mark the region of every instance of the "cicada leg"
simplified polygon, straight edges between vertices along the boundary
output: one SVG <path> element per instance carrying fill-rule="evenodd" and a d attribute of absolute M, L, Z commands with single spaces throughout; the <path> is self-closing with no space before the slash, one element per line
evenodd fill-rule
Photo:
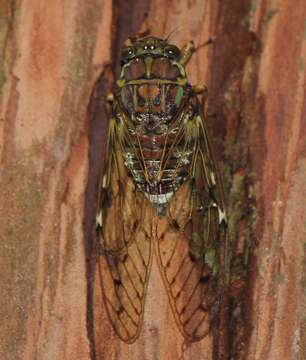
<path fill-rule="evenodd" d="M 203 85 L 201 86 L 196 85 L 192 87 L 192 92 L 196 95 L 204 95 L 206 96 L 208 92 L 208 89 L 206 85 Z"/>
<path fill-rule="evenodd" d="M 211 45 L 214 41 L 216 39 L 212 38 L 209 38 L 206 42 L 197 47 L 195 47 L 195 45 L 193 41 L 189 41 L 181 50 L 181 56 L 179 60 L 179 63 L 184 66 L 188 63 L 191 58 L 193 54 L 201 48 L 208 46 L 206 45 Z"/>

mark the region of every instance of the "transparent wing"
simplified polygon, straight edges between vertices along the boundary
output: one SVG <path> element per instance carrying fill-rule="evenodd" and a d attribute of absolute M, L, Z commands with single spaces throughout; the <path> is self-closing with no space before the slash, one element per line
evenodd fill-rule
<path fill-rule="evenodd" d="M 107 163 L 106 170 L 101 178 L 99 202 L 99 210 L 97 216 L 97 226 L 99 239 L 101 246 L 101 255 L 99 259 L 100 278 L 104 301 L 109 318 L 116 333 L 125 342 L 132 343 L 138 337 L 142 323 L 144 306 L 151 261 L 151 242 L 148 232 L 143 225 L 143 218 L 148 212 L 147 202 L 142 193 L 136 190 L 134 182 L 127 174 L 122 155 L 121 141 L 125 130 L 117 119 L 111 118 L 109 129 L 107 147 Z"/>
<path fill-rule="evenodd" d="M 221 296 L 224 288 L 225 236 L 225 227 L 226 223 L 224 207 L 222 201 L 222 193 L 202 117 L 198 112 L 196 106 L 191 117 L 182 122 L 185 124 L 183 130 L 186 143 L 192 143 L 194 147 L 193 158 L 188 179 L 179 189 L 169 204 L 166 215 L 160 222 L 155 250 L 165 286 L 178 327 L 187 341 L 197 341 L 203 338 L 209 331 L 218 313 Z"/>

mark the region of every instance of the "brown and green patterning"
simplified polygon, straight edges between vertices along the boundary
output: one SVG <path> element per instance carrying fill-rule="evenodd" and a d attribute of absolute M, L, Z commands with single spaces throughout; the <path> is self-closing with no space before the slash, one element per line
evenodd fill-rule
<path fill-rule="evenodd" d="M 207 90 L 193 87 L 188 83 L 185 67 L 195 50 L 193 42 L 187 43 L 181 50 L 165 40 L 150 36 L 126 39 L 122 52 L 122 67 L 115 94 L 109 94 L 107 100 L 110 116 L 106 156 L 106 167 L 101 176 L 97 227 L 101 251 L 99 261 L 101 284 L 105 306 L 114 330 L 122 340 L 131 343 L 138 337 L 143 319 L 145 299 L 153 253 L 155 254 L 176 322 L 186 341 L 198 341 L 208 333 L 218 313 L 224 282 L 224 265 L 226 261 L 225 238 L 226 217 L 222 197 L 221 185 L 213 159 L 204 122 L 203 105 L 197 98 Z"/>

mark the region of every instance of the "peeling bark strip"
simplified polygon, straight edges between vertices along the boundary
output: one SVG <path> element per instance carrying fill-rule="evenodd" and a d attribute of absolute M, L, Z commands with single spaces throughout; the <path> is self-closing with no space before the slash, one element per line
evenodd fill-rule
<path fill-rule="evenodd" d="M 149 1 L 70 1 L 0 0 L 0 146 L 1 156 L 0 179 L 0 279 L 1 297 L 0 358 L 7 359 L 180 359 L 183 353 L 184 359 L 206 359 L 297 360 L 306 358 L 305 291 L 305 240 L 306 106 L 305 102 L 306 48 L 305 24 L 306 9 L 304 0 L 254 1 L 237 0 Z M 86 287 L 94 272 L 85 267 L 84 241 L 88 263 L 92 262 L 91 233 L 95 211 L 97 173 L 102 155 L 104 118 L 98 118 L 90 125 L 86 119 L 86 109 L 92 87 L 102 66 L 107 63 L 119 64 L 119 50 L 125 38 L 138 32 L 146 11 L 153 36 L 165 37 L 177 28 L 170 41 L 181 46 L 192 38 L 199 45 L 213 35 L 217 35 L 215 46 L 197 53 L 187 69 L 190 82 L 201 85 L 205 83 L 209 89 L 209 132 L 217 141 L 213 144 L 223 176 L 228 179 L 225 184 L 226 202 L 229 212 L 232 260 L 230 307 L 225 309 L 219 331 L 224 344 L 213 344 L 210 338 L 190 346 L 183 345 L 170 312 L 160 276 L 153 263 L 143 335 L 135 344 L 128 346 L 117 340 L 108 327 L 98 290 L 93 299 L 86 297 Z M 231 354 L 220 351 L 228 340 Z M 226 331 L 227 324 L 230 328 L 230 338 Z M 95 352 L 90 353 L 90 341 Z"/>

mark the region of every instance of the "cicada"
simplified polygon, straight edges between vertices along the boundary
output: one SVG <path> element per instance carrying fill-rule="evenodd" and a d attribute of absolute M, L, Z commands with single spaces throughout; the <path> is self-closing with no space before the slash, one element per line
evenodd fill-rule
<path fill-rule="evenodd" d="M 101 251 L 99 258 L 100 277 L 105 306 L 111 323 L 117 335 L 125 342 L 132 343 L 139 335 L 143 319 L 145 302 L 153 255 L 158 264 L 176 323 L 186 341 L 200 341 L 210 330 L 219 308 L 224 284 L 225 243 L 224 234 L 226 219 L 220 182 L 208 138 L 199 88 L 189 85 L 185 68 L 196 49 L 192 40 L 181 49 L 166 40 L 150 36 L 126 39 L 122 51 L 122 66 L 115 92 L 107 97 L 109 112 L 109 121 L 107 137 L 106 166 L 101 176 L 97 220 L 97 229 Z"/>

